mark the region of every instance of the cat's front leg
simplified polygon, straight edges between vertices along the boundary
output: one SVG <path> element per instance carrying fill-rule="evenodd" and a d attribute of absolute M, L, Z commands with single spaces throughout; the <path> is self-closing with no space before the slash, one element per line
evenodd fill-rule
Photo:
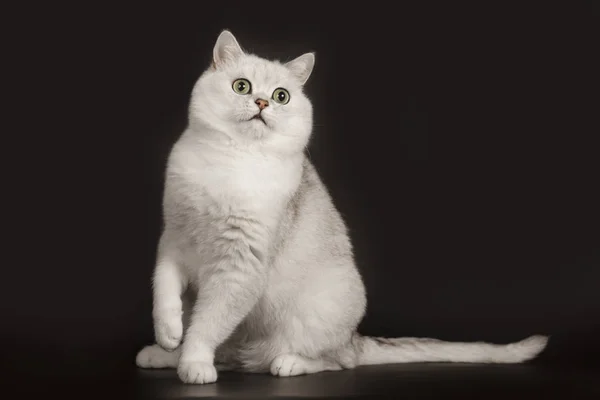
<path fill-rule="evenodd" d="M 261 250 L 243 240 L 233 240 L 229 237 L 218 259 L 202 277 L 189 328 L 187 329 L 182 347 L 182 353 L 178 367 L 178 375 L 183 382 L 202 384 L 216 382 L 217 374 L 214 364 L 215 351 L 232 333 L 236 327 L 252 309 L 263 292 L 266 280 L 266 273 L 263 263 Z"/>
<path fill-rule="evenodd" d="M 159 248 L 158 258 L 153 277 L 153 314 L 155 337 L 157 344 L 167 350 L 173 350 L 179 346 L 181 342 L 183 334 L 182 309 L 182 303 L 181 296 L 186 286 L 184 276 L 178 264 L 173 256 L 169 252 Z"/>

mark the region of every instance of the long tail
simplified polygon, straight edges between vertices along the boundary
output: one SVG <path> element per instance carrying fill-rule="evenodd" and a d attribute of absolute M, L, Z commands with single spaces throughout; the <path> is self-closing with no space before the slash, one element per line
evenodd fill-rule
<path fill-rule="evenodd" d="M 521 341 L 502 345 L 483 342 L 448 342 L 435 339 L 421 338 L 397 338 L 391 339 L 360 336 L 356 342 L 360 365 L 421 362 L 489 363 L 520 363 L 534 358 L 545 349 L 549 337 L 539 335 L 535 335 Z"/>

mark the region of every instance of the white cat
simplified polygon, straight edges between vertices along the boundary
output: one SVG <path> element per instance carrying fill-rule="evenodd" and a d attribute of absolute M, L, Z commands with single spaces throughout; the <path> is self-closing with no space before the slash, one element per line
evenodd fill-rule
<path fill-rule="evenodd" d="M 157 344 L 143 348 L 137 356 L 137 365 L 146 368 L 177 368 L 180 379 L 187 383 L 208 383 L 217 381 L 217 370 L 231 369 L 287 376 L 345 369 L 367 364 L 422 362 L 518 363 L 535 357 L 546 345 L 547 337 L 533 336 L 520 342 L 504 345 L 485 343 L 456 343 L 430 339 L 409 338 L 387 339 L 361 336 L 356 329 L 366 310 L 365 288 L 354 262 L 352 248 L 345 225 L 316 171 L 304 154 L 312 130 L 312 105 L 303 92 L 303 86 L 312 72 L 315 60 L 314 53 L 307 53 L 287 63 L 267 60 L 244 52 L 230 31 L 222 31 L 215 45 L 212 65 L 200 77 L 193 90 L 189 112 L 189 125 L 173 148 L 168 162 L 164 196 L 164 230 L 160 239 L 153 281 L 154 301 L 153 314 Z"/>

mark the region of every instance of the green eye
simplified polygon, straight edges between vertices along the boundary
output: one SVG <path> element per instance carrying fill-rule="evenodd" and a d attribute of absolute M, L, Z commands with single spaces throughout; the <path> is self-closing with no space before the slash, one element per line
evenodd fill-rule
<path fill-rule="evenodd" d="M 251 83 L 247 80 L 242 78 L 234 81 L 232 86 L 234 91 L 237 93 L 242 95 L 251 93 Z"/>
<path fill-rule="evenodd" d="M 282 104 L 286 104 L 290 101 L 290 96 L 289 92 L 285 89 L 281 88 L 277 88 L 273 93 L 272 98 L 278 103 Z"/>

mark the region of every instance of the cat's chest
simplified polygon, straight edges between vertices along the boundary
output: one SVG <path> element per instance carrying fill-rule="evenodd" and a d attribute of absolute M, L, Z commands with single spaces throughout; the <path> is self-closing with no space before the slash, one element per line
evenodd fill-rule
<path fill-rule="evenodd" d="M 222 157 L 209 155 L 198 160 L 187 168 L 185 179 L 189 184 L 200 189 L 205 195 L 203 201 L 236 210 L 236 209 L 248 211 L 265 212 L 282 206 L 296 189 L 299 183 L 301 172 L 297 165 L 292 160 L 288 160 L 251 154 L 238 154 L 234 157 Z"/>

